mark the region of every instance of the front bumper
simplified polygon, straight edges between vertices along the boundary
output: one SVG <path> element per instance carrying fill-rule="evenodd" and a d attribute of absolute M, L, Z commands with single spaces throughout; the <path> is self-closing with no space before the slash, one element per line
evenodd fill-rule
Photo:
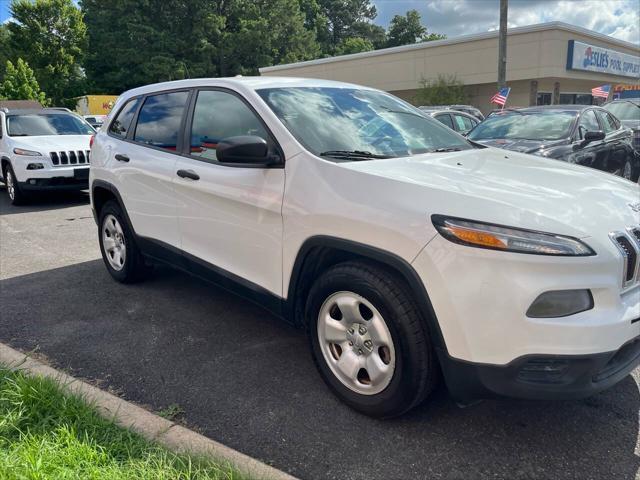
<path fill-rule="evenodd" d="M 547 400 L 578 399 L 588 397 L 613 386 L 625 377 L 640 364 L 640 337 L 636 337 L 616 351 L 597 354 L 576 356 L 532 355 L 521 357 L 503 366 L 470 363 L 451 358 L 444 352 L 440 352 L 440 360 L 447 385 L 453 397 L 462 402 L 467 402 L 480 398 L 504 397 Z"/>
<path fill-rule="evenodd" d="M 22 190 L 34 191 L 69 190 L 83 190 L 88 189 L 88 179 L 78 179 L 71 177 L 55 177 L 51 178 L 45 178 L 29 179 L 25 182 L 19 182 L 19 185 Z"/>
<path fill-rule="evenodd" d="M 599 254 L 591 257 L 550 257 L 483 250 L 454 244 L 437 235 L 412 263 L 428 292 L 443 340 L 439 355 L 446 381 L 454 395 L 461 400 L 498 395 L 525 398 L 573 398 L 587 396 L 613 385 L 637 366 L 640 352 L 640 334 L 640 284 L 621 290 L 623 257 L 618 257 L 613 247 L 589 238 Z M 592 309 L 564 317 L 550 318 L 530 318 L 525 314 L 533 301 L 545 291 L 590 289 L 595 303 Z M 620 360 L 630 352 L 635 353 L 627 363 Z"/>

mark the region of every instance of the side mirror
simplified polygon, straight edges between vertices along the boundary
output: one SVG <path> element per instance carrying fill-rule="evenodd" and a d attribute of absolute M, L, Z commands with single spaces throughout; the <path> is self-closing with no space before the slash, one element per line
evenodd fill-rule
<path fill-rule="evenodd" d="M 592 142 L 597 141 L 603 140 L 605 138 L 605 134 L 602 130 L 598 130 L 596 131 L 587 131 L 584 136 L 584 138 L 581 143 L 581 147 L 583 147 Z"/>
<path fill-rule="evenodd" d="M 278 157 L 269 154 L 269 149 L 266 140 L 257 136 L 236 136 L 226 138 L 220 141 L 216 149 L 217 160 L 222 163 L 263 165 L 267 165 L 278 162 Z"/>

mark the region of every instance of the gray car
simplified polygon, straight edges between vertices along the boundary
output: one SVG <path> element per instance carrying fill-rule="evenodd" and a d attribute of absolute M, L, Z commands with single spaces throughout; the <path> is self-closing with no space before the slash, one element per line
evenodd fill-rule
<path fill-rule="evenodd" d="M 480 120 L 473 115 L 452 109 L 431 109 L 428 107 L 420 107 L 420 109 L 445 125 L 461 134 L 465 135 L 477 125 L 480 123 Z"/>

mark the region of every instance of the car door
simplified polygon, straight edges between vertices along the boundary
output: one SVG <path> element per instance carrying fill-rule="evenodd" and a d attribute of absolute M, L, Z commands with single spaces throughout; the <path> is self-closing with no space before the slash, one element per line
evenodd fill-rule
<path fill-rule="evenodd" d="M 625 164 L 630 157 L 631 159 L 633 154 L 630 150 L 630 143 L 623 141 L 630 136 L 621 126 L 611 114 L 603 109 L 598 109 L 596 112 L 606 135 L 604 142 L 607 150 L 607 163 L 603 169 L 611 173 L 615 173 L 621 175 Z"/>
<path fill-rule="evenodd" d="M 603 130 L 593 109 L 587 109 L 580 114 L 577 127 L 574 135 L 573 148 L 573 152 L 569 154 L 571 158 L 565 158 L 578 164 L 601 170 L 605 170 L 607 163 L 608 150 L 603 140 L 595 141 L 585 144 L 584 139 L 586 132 Z"/>
<path fill-rule="evenodd" d="M 194 98 L 186 128 L 184 153 L 175 166 L 173 182 L 177 201 L 177 213 L 181 238 L 181 247 L 195 272 L 202 275 L 202 268 L 229 276 L 236 276 L 252 283 L 251 288 L 258 286 L 278 295 L 282 295 L 282 244 L 283 226 L 281 213 L 285 176 L 283 165 L 276 167 L 231 165 L 219 162 L 216 153 L 218 143 L 225 138 L 248 135 L 259 136 L 267 141 L 271 150 L 281 151 L 265 124 L 245 100 L 236 92 L 225 89 L 200 89 Z M 179 170 L 189 172 L 189 177 L 177 176 Z"/>
<path fill-rule="evenodd" d="M 185 118 L 190 91 L 185 90 L 153 94 L 133 100 L 126 104 L 110 126 L 109 135 L 118 139 L 108 146 L 114 167 L 112 171 L 116 178 L 115 182 L 135 231 L 138 236 L 178 248 L 180 240 L 176 212 L 173 184 L 182 124 Z M 134 117 L 129 128 L 125 128 L 129 116 Z"/>

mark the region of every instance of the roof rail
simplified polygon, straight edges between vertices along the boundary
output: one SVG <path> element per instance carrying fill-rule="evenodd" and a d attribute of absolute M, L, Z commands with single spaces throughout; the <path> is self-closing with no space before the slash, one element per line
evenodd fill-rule
<path fill-rule="evenodd" d="M 65 111 L 70 113 L 74 113 L 69 108 L 61 107 L 47 107 L 43 109 L 46 110 L 50 110 Z"/>

